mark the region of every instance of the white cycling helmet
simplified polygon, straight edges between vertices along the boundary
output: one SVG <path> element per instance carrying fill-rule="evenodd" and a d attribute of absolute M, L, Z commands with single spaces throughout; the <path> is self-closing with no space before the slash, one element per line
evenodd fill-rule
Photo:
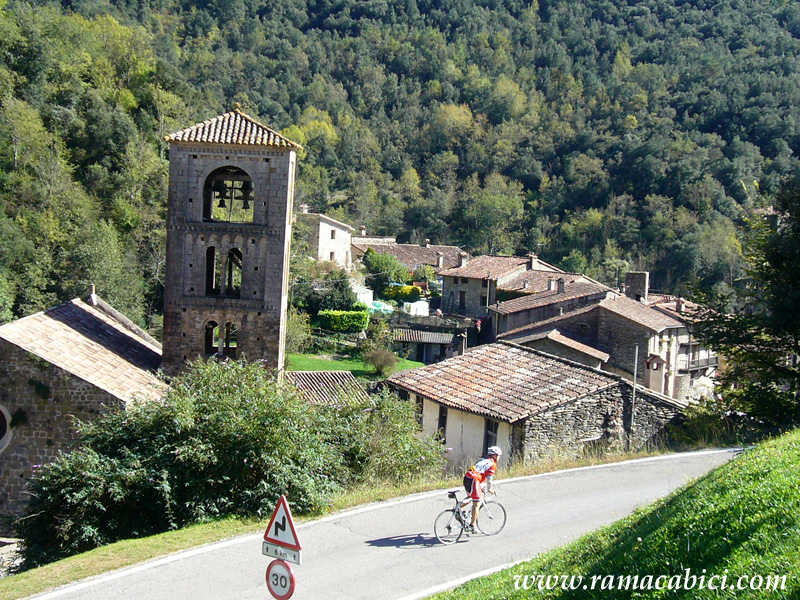
<path fill-rule="evenodd" d="M 487 451 L 487 455 L 491 455 L 502 456 L 502 451 L 500 447 L 496 446 L 490 446 Z"/>

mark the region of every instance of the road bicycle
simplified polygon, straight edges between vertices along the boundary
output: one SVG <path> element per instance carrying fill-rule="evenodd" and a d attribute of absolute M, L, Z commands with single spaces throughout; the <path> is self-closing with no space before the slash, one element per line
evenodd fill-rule
<path fill-rule="evenodd" d="M 459 500 L 456 491 L 450 491 L 447 497 L 454 500 L 453 508 L 442 511 L 436 518 L 434 524 L 434 532 L 437 539 L 445 545 L 456 543 L 469 528 L 471 519 L 470 511 L 461 509 Z M 507 516 L 505 507 L 495 500 L 486 501 L 482 494 L 476 527 L 479 532 L 489 536 L 498 534 L 505 527 Z"/>

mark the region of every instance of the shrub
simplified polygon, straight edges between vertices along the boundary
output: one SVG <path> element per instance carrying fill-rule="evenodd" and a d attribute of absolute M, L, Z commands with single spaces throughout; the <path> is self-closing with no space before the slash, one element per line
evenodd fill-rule
<path fill-rule="evenodd" d="M 364 362 L 374 367 L 378 375 L 382 377 L 389 373 L 396 365 L 398 361 L 398 359 L 396 355 L 390 351 L 378 348 L 374 348 L 364 353 L 363 358 Z"/>
<path fill-rule="evenodd" d="M 318 321 L 321 328 L 331 331 L 343 333 L 356 333 L 365 330 L 369 323 L 369 313 L 362 311 L 347 311 L 325 310 L 319 312 Z"/>
<path fill-rule="evenodd" d="M 422 294 L 422 290 L 419 286 L 407 285 L 401 286 L 389 286 L 383 293 L 383 298 L 400 302 L 415 302 L 419 300 Z"/>
<path fill-rule="evenodd" d="M 342 490 L 345 484 L 381 477 L 403 478 L 442 467 L 442 447 L 433 440 L 418 440 L 413 407 L 390 396 L 350 400 L 332 408 L 307 405 L 291 387 L 279 385 L 273 374 L 258 363 L 208 361 L 195 363 L 174 384 L 162 401 L 136 404 L 126 411 L 108 414 L 91 424 L 79 423 L 81 448 L 39 469 L 30 483 L 31 500 L 17 528 L 22 540 L 23 568 L 29 568 L 121 539 L 143 536 L 230 514 L 268 517 L 281 494 L 286 494 L 296 514 L 324 510 L 332 493 Z"/>

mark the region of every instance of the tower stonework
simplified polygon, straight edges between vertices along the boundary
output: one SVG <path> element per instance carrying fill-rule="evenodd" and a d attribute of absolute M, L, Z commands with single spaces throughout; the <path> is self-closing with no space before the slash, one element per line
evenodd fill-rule
<path fill-rule="evenodd" d="M 264 361 L 267 367 L 278 369 L 283 367 L 291 225 L 297 150 L 301 147 L 237 110 L 164 137 L 170 143 L 166 270 L 162 369 L 170 375 L 179 372 L 187 361 L 215 356 Z"/>

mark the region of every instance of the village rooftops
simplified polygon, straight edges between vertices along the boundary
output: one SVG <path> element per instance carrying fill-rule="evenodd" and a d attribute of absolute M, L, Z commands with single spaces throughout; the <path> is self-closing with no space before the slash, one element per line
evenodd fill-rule
<path fill-rule="evenodd" d="M 457 337 L 455 333 L 451 332 L 434 331 L 426 330 L 402 328 L 393 329 L 393 338 L 395 342 L 416 343 L 439 344 L 453 344 L 457 342 Z"/>
<path fill-rule="evenodd" d="M 432 266 L 437 273 L 442 269 L 448 269 L 458 264 L 459 256 L 461 249 L 456 246 L 447 246 L 428 244 L 408 244 L 363 242 L 354 237 L 352 241 L 352 246 L 364 254 L 370 249 L 379 254 L 385 254 L 393 256 L 406 268 L 411 271 L 420 266 L 425 265 Z M 439 267 L 440 258 L 442 267 Z"/>
<path fill-rule="evenodd" d="M 264 146 L 294 150 L 301 149 L 300 145 L 288 139 L 257 121 L 237 108 L 234 110 L 179 131 L 166 135 L 163 139 L 168 142 L 199 143 L 229 145 Z"/>
<path fill-rule="evenodd" d="M 161 361 L 161 346 L 93 294 L 87 300 L 75 299 L 50 309 L 12 322 L 0 327 L 0 338 L 109 393 L 127 404 L 137 398 L 150 400 L 162 397 L 168 386 L 155 375 Z"/>
<path fill-rule="evenodd" d="M 648 305 L 625 296 L 607 299 L 600 303 L 599 308 L 611 312 L 654 332 L 660 332 L 666 329 L 683 327 L 684 323 L 677 319 Z"/>
<path fill-rule="evenodd" d="M 524 344 L 529 341 L 533 341 L 541 338 L 542 334 L 546 334 L 550 331 L 557 329 L 558 323 L 583 315 L 585 315 L 597 309 L 597 305 L 588 305 L 550 318 L 521 326 L 504 332 L 498 335 L 498 340 L 503 340 L 520 344 Z"/>
<path fill-rule="evenodd" d="M 531 258 L 527 257 L 493 256 L 489 254 L 471 258 L 462 266 L 458 266 L 441 272 L 440 276 L 447 276 L 496 281 L 516 271 L 523 272 L 531 262 Z"/>
<path fill-rule="evenodd" d="M 572 284 L 576 282 L 595 282 L 585 276 L 580 274 L 560 272 L 554 268 L 546 269 L 541 269 L 538 268 L 526 271 L 520 274 L 513 279 L 498 286 L 500 290 L 530 294 L 546 291 L 555 284 L 552 283 L 558 279 L 564 279 L 565 283 Z"/>
<path fill-rule="evenodd" d="M 286 371 L 285 376 L 288 382 L 292 383 L 310 404 L 333 406 L 355 400 L 361 401 L 369 398 L 364 388 L 356 380 L 351 371 Z"/>
<path fill-rule="evenodd" d="M 498 342 L 476 347 L 459 356 L 431 365 L 397 373 L 388 379 L 389 384 L 446 406 L 459 409 L 512 424 L 544 410 L 619 384 L 618 378 L 594 369 L 532 349 L 506 342 Z"/>
<path fill-rule="evenodd" d="M 613 290 L 599 283 L 583 278 L 579 278 L 570 283 L 565 280 L 563 290 L 558 288 L 535 293 L 499 303 L 488 308 L 498 314 L 510 314 L 538 308 L 549 305 L 591 296 L 597 296 L 602 298 L 603 295 L 614 294 Z"/>

